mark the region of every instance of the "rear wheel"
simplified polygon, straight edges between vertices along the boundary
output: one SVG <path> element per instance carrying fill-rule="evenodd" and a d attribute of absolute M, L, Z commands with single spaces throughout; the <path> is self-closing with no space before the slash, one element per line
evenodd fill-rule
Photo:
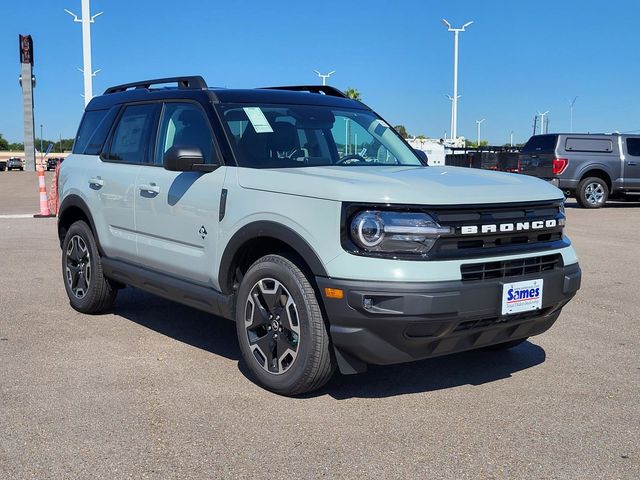
<path fill-rule="evenodd" d="M 606 182 L 602 179 L 598 177 L 589 177 L 582 180 L 579 184 L 576 193 L 576 198 L 580 206 L 584 208 L 601 208 L 606 202 L 609 195 L 609 190 Z"/>
<path fill-rule="evenodd" d="M 112 306 L 117 294 L 117 290 L 103 274 L 99 252 L 92 231 L 86 223 L 82 221 L 74 222 L 66 233 L 62 250 L 62 269 L 65 288 L 72 308 L 83 313 L 94 314 L 104 312 Z"/>
<path fill-rule="evenodd" d="M 285 395 L 296 395 L 318 389 L 330 379 L 335 369 L 335 362 L 331 352 L 328 331 L 314 289 L 309 280 L 296 264 L 287 258 L 277 255 L 267 255 L 255 262 L 244 275 L 236 299 L 236 324 L 239 343 L 244 361 L 258 383 L 269 390 Z"/>

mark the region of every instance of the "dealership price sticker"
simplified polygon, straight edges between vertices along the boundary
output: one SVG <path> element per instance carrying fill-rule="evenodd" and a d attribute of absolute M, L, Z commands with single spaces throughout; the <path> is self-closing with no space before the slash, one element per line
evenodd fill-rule
<path fill-rule="evenodd" d="M 502 305 L 502 315 L 512 314 L 535 310 L 542 308 L 543 285 L 543 279 L 530 280 L 506 284 L 503 286 Z"/>

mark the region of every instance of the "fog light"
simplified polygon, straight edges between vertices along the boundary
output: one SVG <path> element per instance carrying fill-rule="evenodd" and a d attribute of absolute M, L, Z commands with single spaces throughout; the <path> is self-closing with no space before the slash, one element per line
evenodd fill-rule
<path fill-rule="evenodd" d="M 363 300 L 363 305 L 364 309 L 369 310 L 371 310 L 373 307 L 373 299 L 369 297 L 365 297 Z"/>

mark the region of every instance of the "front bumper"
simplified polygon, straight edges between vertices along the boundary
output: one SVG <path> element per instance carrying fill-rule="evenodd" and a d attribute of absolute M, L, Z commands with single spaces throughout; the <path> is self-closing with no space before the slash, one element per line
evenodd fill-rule
<path fill-rule="evenodd" d="M 340 369 L 344 373 L 354 373 L 366 370 L 366 364 L 389 364 L 405 362 L 473 349 L 537 335 L 549 329 L 558 317 L 562 308 L 580 289 L 581 271 L 578 263 L 548 271 L 516 277 L 476 281 L 456 281 L 416 283 L 358 281 L 333 279 L 324 277 L 315 278 L 322 294 L 326 288 L 343 289 L 343 299 L 326 298 L 323 294 L 323 301 L 330 325 L 330 331 Z M 544 279 L 543 301 L 541 310 L 505 316 L 500 315 L 503 284 L 537 278 Z"/>

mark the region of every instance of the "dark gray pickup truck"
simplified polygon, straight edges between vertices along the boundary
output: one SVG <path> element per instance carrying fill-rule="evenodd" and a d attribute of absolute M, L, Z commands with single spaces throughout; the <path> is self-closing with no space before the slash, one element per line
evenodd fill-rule
<path fill-rule="evenodd" d="M 539 177 L 556 183 L 560 188 L 576 198 L 580 206 L 587 208 L 598 208 L 603 206 L 608 198 L 625 197 L 640 200 L 640 136 L 619 134 L 548 134 L 532 136 L 519 154 L 519 169 L 520 173 Z"/>

